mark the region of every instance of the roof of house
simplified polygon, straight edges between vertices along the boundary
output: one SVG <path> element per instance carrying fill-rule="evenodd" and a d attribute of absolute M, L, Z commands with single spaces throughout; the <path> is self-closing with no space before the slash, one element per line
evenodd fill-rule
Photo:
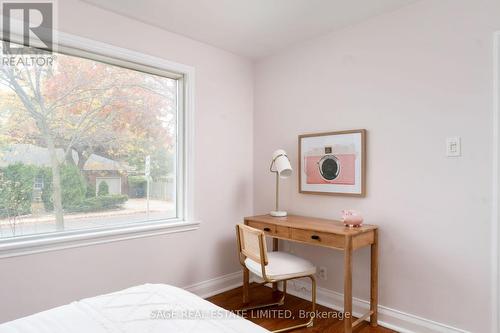
<path fill-rule="evenodd" d="M 4 167 L 16 163 L 23 163 L 29 165 L 45 166 L 50 167 L 50 156 L 47 148 L 37 146 L 30 144 L 13 144 L 0 149 L 0 167 Z M 109 159 L 100 155 L 92 154 L 85 164 L 83 170 L 88 171 L 106 170 L 113 171 L 133 171 L 132 167 L 126 163 Z M 63 149 L 56 149 L 57 156 L 59 161 L 62 161 L 64 157 L 64 153 Z M 78 154 L 74 151 L 72 151 L 74 161 L 78 163 Z"/>

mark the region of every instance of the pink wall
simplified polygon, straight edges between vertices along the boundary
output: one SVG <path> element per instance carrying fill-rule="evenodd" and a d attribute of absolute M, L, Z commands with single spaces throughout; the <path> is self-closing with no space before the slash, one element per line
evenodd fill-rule
<path fill-rule="evenodd" d="M 197 164 L 195 168 L 195 217 L 202 221 L 201 228 L 197 231 L 132 240 L 0 260 L 0 322 L 12 319 L 73 301 L 80 298 L 118 290 L 130 286 L 147 282 L 160 282 L 183 286 L 237 271 L 239 267 L 236 256 L 227 256 L 235 252 L 234 225 L 243 215 L 252 213 L 252 156 L 253 68 L 249 61 L 218 49 L 96 8 L 76 0 L 59 1 L 59 25 L 61 31 L 119 46 L 196 67 L 196 122 L 195 126 L 196 136 L 195 148 Z M 216 175 L 224 174 L 223 187 Z"/>
<path fill-rule="evenodd" d="M 365 214 L 367 221 L 381 225 L 380 303 L 385 306 L 475 332 L 489 332 L 490 271 L 491 159 L 492 139 L 491 122 L 492 32 L 500 28 L 500 7 L 495 0 L 424 0 L 405 8 L 296 46 L 259 62 L 254 71 L 249 61 L 218 49 L 96 8 L 76 0 L 59 1 L 60 30 L 193 66 L 196 70 L 196 161 L 211 161 L 196 166 L 196 217 L 203 221 L 200 231 L 145 238 L 0 260 L 0 322 L 12 319 L 78 299 L 146 282 L 161 282 L 184 286 L 239 270 L 234 251 L 233 226 L 243 215 L 266 212 L 273 207 L 274 177 L 267 171 L 270 156 L 275 148 L 285 148 L 297 167 L 297 135 L 301 133 L 356 128 L 368 129 L 368 196 L 364 199 L 298 195 L 296 177 L 282 183 L 283 207 L 294 213 L 335 218 L 343 208 L 358 209 Z M 320 281 L 321 287 L 342 291 L 342 256 L 329 250 L 293 245 L 295 251 L 328 268 L 329 281 Z M 355 254 L 355 297 L 368 298 L 368 251 Z M 445 137 L 462 136 L 463 158 L 449 159 L 444 154 Z M 224 174 L 224 187 L 216 176 Z"/>
<path fill-rule="evenodd" d="M 381 226 L 380 303 L 391 308 L 474 332 L 490 332 L 490 254 L 492 158 L 492 33 L 500 27 L 500 3 L 492 0 L 427 0 L 295 46 L 259 62 L 256 67 L 254 130 L 254 205 L 256 214 L 273 209 L 274 177 L 267 170 L 273 149 L 284 148 L 297 169 L 297 136 L 302 133 L 364 128 L 368 129 L 368 194 L 365 199 L 298 194 L 297 173 L 293 178 L 282 182 L 283 207 L 294 213 L 338 219 L 341 209 L 350 208 L 363 212 L 367 221 Z M 294 245 L 294 251 L 329 269 L 329 279 L 319 283 L 326 288 L 342 292 L 342 258 L 340 254 L 324 249 Z M 368 281 L 369 251 L 355 254 L 354 296 L 369 300 Z M 444 155 L 446 136 L 462 136 L 463 158 L 448 158 Z"/>

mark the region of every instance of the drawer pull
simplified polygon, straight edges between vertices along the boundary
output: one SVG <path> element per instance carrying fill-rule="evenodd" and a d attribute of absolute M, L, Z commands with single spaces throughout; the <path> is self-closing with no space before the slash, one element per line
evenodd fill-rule
<path fill-rule="evenodd" d="M 263 230 L 267 232 L 270 232 L 271 230 L 271 229 L 267 227 L 266 226 Z"/>
<path fill-rule="evenodd" d="M 312 234 L 311 239 L 316 240 L 320 240 L 320 237 L 317 235 L 313 235 Z"/>

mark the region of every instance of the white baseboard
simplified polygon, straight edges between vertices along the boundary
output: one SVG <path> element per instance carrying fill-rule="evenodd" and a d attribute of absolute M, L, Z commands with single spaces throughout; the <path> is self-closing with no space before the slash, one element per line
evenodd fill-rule
<path fill-rule="evenodd" d="M 379 305 L 378 312 L 379 325 L 403 333 L 469 333 L 467 331 L 410 314 L 383 306 Z M 317 287 L 317 303 L 332 309 L 339 311 L 343 311 L 343 294 L 325 288 Z M 310 300 L 311 290 L 310 282 L 305 280 L 293 280 L 288 282 L 287 292 L 295 296 L 305 299 Z M 365 300 L 353 298 L 353 315 L 356 317 L 362 316 L 369 311 L 369 302 Z"/>
<path fill-rule="evenodd" d="M 232 289 L 242 286 L 242 273 L 243 272 L 239 271 L 215 278 L 187 286 L 182 288 L 197 295 L 203 298 L 207 298 L 218 294 L 226 291 Z"/>
<path fill-rule="evenodd" d="M 403 333 L 471 333 L 464 330 L 417 316 L 383 306 L 379 306 L 379 322 L 381 326 Z M 236 288 L 242 285 L 242 273 L 240 271 L 197 283 L 183 288 L 203 298 L 210 297 L 228 290 Z M 339 311 L 343 311 L 343 294 L 325 288 L 317 287 L 317 303 L 332 309 Z M 309 301 L 311 288 L 309 280 L 295 280 L 289 281 L 287 291 L 291 294 Z M 358 317 L 369 311 L 369 302 L 365 300 L 354 298 L 353 303 L 353 315 Z M 259 280 L 253 277 L 252 281 Z"/>

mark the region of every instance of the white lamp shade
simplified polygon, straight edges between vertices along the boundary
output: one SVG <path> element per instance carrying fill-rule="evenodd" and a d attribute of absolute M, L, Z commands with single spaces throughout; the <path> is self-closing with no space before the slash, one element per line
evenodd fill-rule
<path fill-rule="evenodd" d="M 276 170 L 281 178 L 286 178 L 292 175 L 292 168 L 289 160 L 287 156 L 285 151 L 281 149 L 277 149 L 273 154 L 273 158 Z"/>

